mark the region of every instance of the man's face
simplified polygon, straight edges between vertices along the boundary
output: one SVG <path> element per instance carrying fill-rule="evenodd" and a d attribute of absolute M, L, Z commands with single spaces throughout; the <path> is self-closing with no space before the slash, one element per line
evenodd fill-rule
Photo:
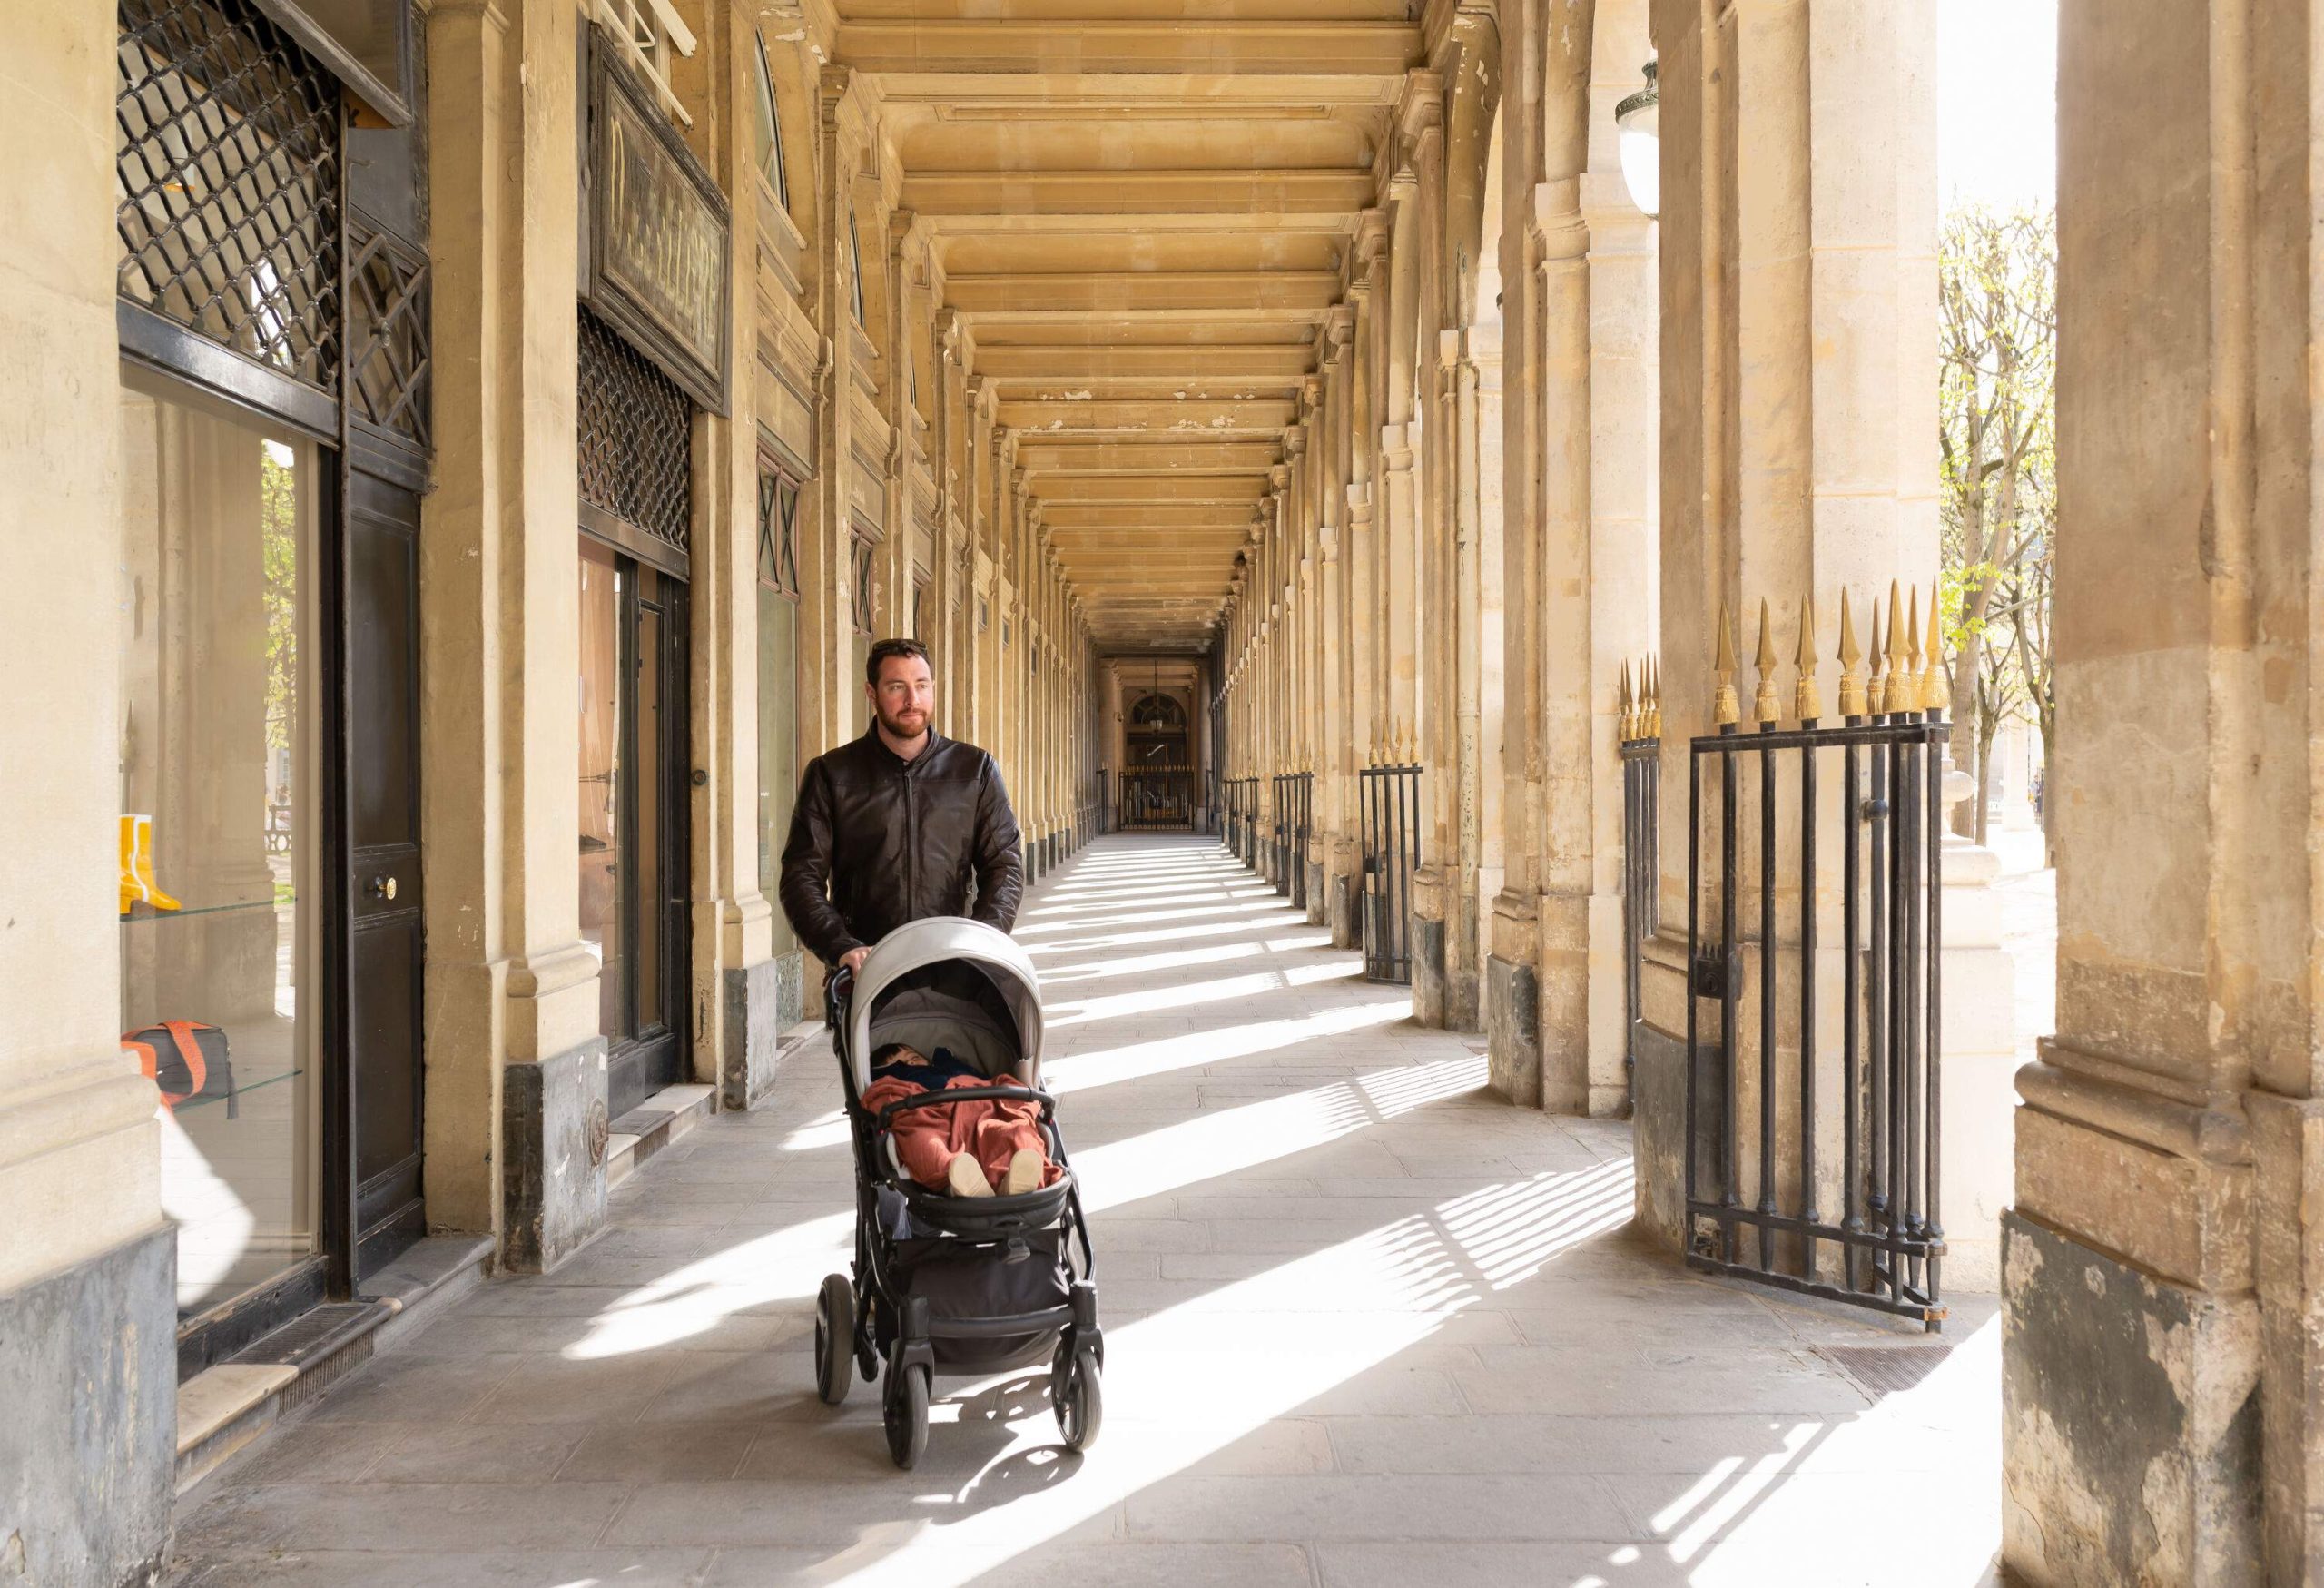
<path fill-rule="evenodd" d="M 896 656 L 882 661 L 877 686 L 868 686 L 878 723 L 891 736 L 901 740 L 915 739 L 930 726 L 933 695 L 932 677 L 926 660 L 913 656 Z"/>

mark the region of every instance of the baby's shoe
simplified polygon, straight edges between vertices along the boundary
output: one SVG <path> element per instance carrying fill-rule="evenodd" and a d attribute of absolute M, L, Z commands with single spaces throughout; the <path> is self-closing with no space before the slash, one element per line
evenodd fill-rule
<path fill-rule="evenodd" d="M 1004 1196 L 1019 1196 L 1039 1188 L 1045 1179 L 1046 1162 L 1042 1154 L 1034 1149 L 1022 1149 L 1012 1154 L 1000 1190 Z"/>
<path fill-rule="evenodd" d="M 962 1198 L 981 1198 L 993 1196 L 993 1189 L 980 1166 L 972 1154 L 964 1152 L 954 1155 L 947 1168 L 948 1188 L 953 1196 Z"/>

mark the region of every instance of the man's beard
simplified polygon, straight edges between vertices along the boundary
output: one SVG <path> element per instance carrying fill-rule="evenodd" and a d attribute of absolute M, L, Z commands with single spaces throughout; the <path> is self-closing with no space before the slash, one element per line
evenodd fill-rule
<path fill-rule="evenodd" d="M 875 713 L 880 725 L 886 733 L 896 739 L 908 741 L 917 737 L 929 728 L 929 714 L 924 711 L 915 711 L 909 714 L 917 716 L 917 723 L 907 725 L 901 715 L 892 715 L 882 708 Z"/>

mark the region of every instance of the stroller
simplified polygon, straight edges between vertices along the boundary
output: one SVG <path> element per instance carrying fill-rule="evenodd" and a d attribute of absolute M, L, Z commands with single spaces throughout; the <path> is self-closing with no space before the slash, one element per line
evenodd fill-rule
<path fill-rule="evenodd" d="M 842 969 L 829 982 L 830 1016 L 852 1142 L 857 1198 L 852 1276 L 828 1275 L 819 1298 L 814 1342 L 818 1393 L 829 1406 L 843 1402 L 853 1368 L 881 1383 L 888 1451 L 899 1467 L 911 1469 L 926 1446 L 932 1376 L 979 1376 L 1046 1363 L 1051 1402 L 1067 1447 L 1079 1452 L 1095 1442 L 1103 1415 L 1099 1378 L 1104 1356 L 1088 1228 L 1049 1095 L 1039 1090 L 1042 1018 L 1036 972 L 1025 952 L 1001 932 L 965 918 L 940 917 L 911 922 L 885 936 L 853 977 Z M 1055 1183 L 1019 1196 L 962 1198 L 917 1184 L 903 1170 L 888 1128 L 894 1116 L 911 1108 L 1027 1095 L 1038 1100 L 1049 1157 L 1062 1173 Z M 894 1041 L 931 1053 L 940 1044 L 1004 1085 L 930 1090 L 871 1112 L 862 1105 L 874 1051 Z"/>

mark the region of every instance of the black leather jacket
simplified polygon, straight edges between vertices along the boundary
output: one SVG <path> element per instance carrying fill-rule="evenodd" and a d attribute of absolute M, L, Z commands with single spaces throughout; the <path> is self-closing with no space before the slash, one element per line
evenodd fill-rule
<path fill-rule="evenodd" d="M 976 883 L 973 918 L 1008 932 L 1014 923 L 1022 886 L 1021 837 L 999 768 L 984 750 L 931 733 L 929 745 L 909 763 L 889 749 L 873 727 L 858 739 L 815 758 L 805 771 L 783 852 L 779 892 L 783 908 L 805 946 L 828 966 L 855 947 L 869 946 L 900 924 L 924 917 L 969 913 L 970 881 Z"/>

